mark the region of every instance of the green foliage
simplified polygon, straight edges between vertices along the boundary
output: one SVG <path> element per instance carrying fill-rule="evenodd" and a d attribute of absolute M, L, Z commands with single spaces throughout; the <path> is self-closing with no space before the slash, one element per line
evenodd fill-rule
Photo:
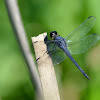
<path fill-rule="evenodd" d="M 96 22 L 93 28 L 90 32 L 89 34 L 92 33 L 96 33 L 100 34 L 99 23 L 100 25 L 100 15 L 99 11 L 100 7 L 100 1 L 98 0 L 18 0 L 18 4 L 20 9 L 22 19 L 27 35 L 31 49 L 33 50 L 32 47 L 31 38 L 32 36 L 36 36 L 41 33 L 46 32 L 55 31 L 53 30 L 58 31 L 58 34 L 64 37 L 72 31 L 79 25 L 88 17 L 92 15 L 96 17 Z M 13 31 L 8 17 L 6 8 L 3 0 L 0 0 L 0 95 L 2 99 L 3 100 L 33 100 L 33 98 L 35 98 L 34 88 L 32 86 L 26 66 L 19 48 Z M 100 74 L 100 61 L 97 59 L 100 59 L 100 47 L 98 46 L 100 42 L 95 46 L 87 52 L 83 54 L 79 55 L 75 55 L 73 56 L 75 59 L 79 64 L 85 71 L 88 70 L 87 72 L 92 80 L 89 81 L 82 75 L 72 62 L 68 59 L 67 59 L 63 62 L 55 67 L 58 80 L 59 80 L 59 86 L 60 94 L 63 99 L 64 100 L 68 99 L 71 100 L 99 100 L 100 98 L 99 94 L 100 92 L 100 82 L 99 78 Z M 85 66 L 87 67 L 82 67 Z"/>

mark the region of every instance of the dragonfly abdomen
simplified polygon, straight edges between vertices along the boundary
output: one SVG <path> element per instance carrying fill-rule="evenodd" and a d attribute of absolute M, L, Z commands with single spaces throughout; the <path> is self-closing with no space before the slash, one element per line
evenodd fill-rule
<path fill-rule="evenodd" d="M 78 64 L 71 55 L 67 49 L 68 48 L 64 48 L 63 50 L 66 54 L 76 66 L 83 74 L 86 78 L 90 80 L 89 76 L 86 74 Z"/>

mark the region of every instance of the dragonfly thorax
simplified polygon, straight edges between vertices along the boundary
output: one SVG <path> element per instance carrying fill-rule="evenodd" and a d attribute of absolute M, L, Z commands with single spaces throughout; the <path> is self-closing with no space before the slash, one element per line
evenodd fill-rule
<path fill-rule="evenodd" d="M 57 36 L 53 39 L 57 41 L 56 44 L 59 46 L 57 47 L 63 48 L 67 47 L 67 44 L 65 38 L 64 38 L 60 36 Z"/>

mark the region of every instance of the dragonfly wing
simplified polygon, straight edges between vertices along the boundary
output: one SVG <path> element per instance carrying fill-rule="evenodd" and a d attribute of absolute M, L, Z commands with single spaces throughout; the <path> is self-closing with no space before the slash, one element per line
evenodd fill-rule
<path fill-rule="evenodd" d="M 88 17 L 82 24 L 81 24 L 74 30 L 70 33 L 69 33 L 67 37 L 65 38 L 67 42 L 74 42 L 80 39 L 90 31 L 94 24 L 96 20 L 97 19 L 93 16 Z"/>
<path fill-rule="evenodd" d="M 92 34 L 88 36 L 87 36 L 80 40 L 76 42 L 69 44 L 68 45 L 68 49 L 71 54 L 79 54 L 83 53 L 89 49 L 91 47 L 96 44 L 99 39 L 100 39 L 100 35 L 99 35 L 95 33 L 96 34 Z"/>
<path fill-rule="evenodd" d="M 42 56 L 37 59 L 37 60 L 41 59 L 43 63 L 45 61 L 49 58 L 49 55 L 52 59 L 54 65 L 58 64 L 65 60 L 67 56 L 63 50 L 59 48 L 56 44 L 52 42 L 50 44 L 50 40 L 49 42 L 47 41 L 46 45 L 47 43 L 47 52 L 45 52 Z M 47 53 L 48 53 L 48 54 L 47 55 Z"/>
<path fill-rule="evenodd" d="M 54 65 L 58 64 L 65 60 L 67 56 L 63 50 L 58 47 L 55 43 L 49 43 L 51 44 L 47 44 L 47 50 L 49 55 L 52 59 Z"/>
<path fill-rule="evenodd" d="M 52 59 L 54 65 L 58 64 L 65 60 L 67 56 L 63 50 L 59 48 L 60 49 L 58 49 L 55 51 L 49 54 Z"/>

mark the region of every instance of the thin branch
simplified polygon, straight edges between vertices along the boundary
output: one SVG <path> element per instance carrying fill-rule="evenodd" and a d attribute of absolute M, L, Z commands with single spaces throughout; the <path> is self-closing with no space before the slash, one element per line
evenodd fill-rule
<path fill-rule="evenodd" d="M 47 35 L 45 32 L 44 34 L 40 34 L 40 35 L 36 37 L 32 37 L 32 40 L 35 52 L 36 58 L 37 60 L 38 58 L 37 62 L 39 73 L 42 86 L 43 90 L 44 98 L 46 100 L 60 100 L 59 91 L 58 92 L 58 87 L 55 74 L 54 67 L 50 56 L 48 56 L 50 55 L 46 53 L 47 49 L 47 47 L 45 43 L 44 44 L 44 40 Z M 42 42 L 39 42 L 40 40 Z M 38 42 L 36 42 L 37 40 Z"/>
<path fill-rule="evenodd" d="M 21 19 L 18 7 L 17 2 L 16 0 L 5 0 L 6 5 L 8 13 L 12 26 L 12 27 L 14 31 L 18 41 L 23 54 L 25 60 L 27 64 L 28 68 L 30 72 L 31 77 L 34 88 L 35 88 L 38 95 L 38 97 L 40 97 L 41 99 L 42 95 L 42 91 L 40 82 L 38 73 L 34 63 L 33 57 L 31 52 L 29 46 L 26 35 L 23 25 Z"/>

